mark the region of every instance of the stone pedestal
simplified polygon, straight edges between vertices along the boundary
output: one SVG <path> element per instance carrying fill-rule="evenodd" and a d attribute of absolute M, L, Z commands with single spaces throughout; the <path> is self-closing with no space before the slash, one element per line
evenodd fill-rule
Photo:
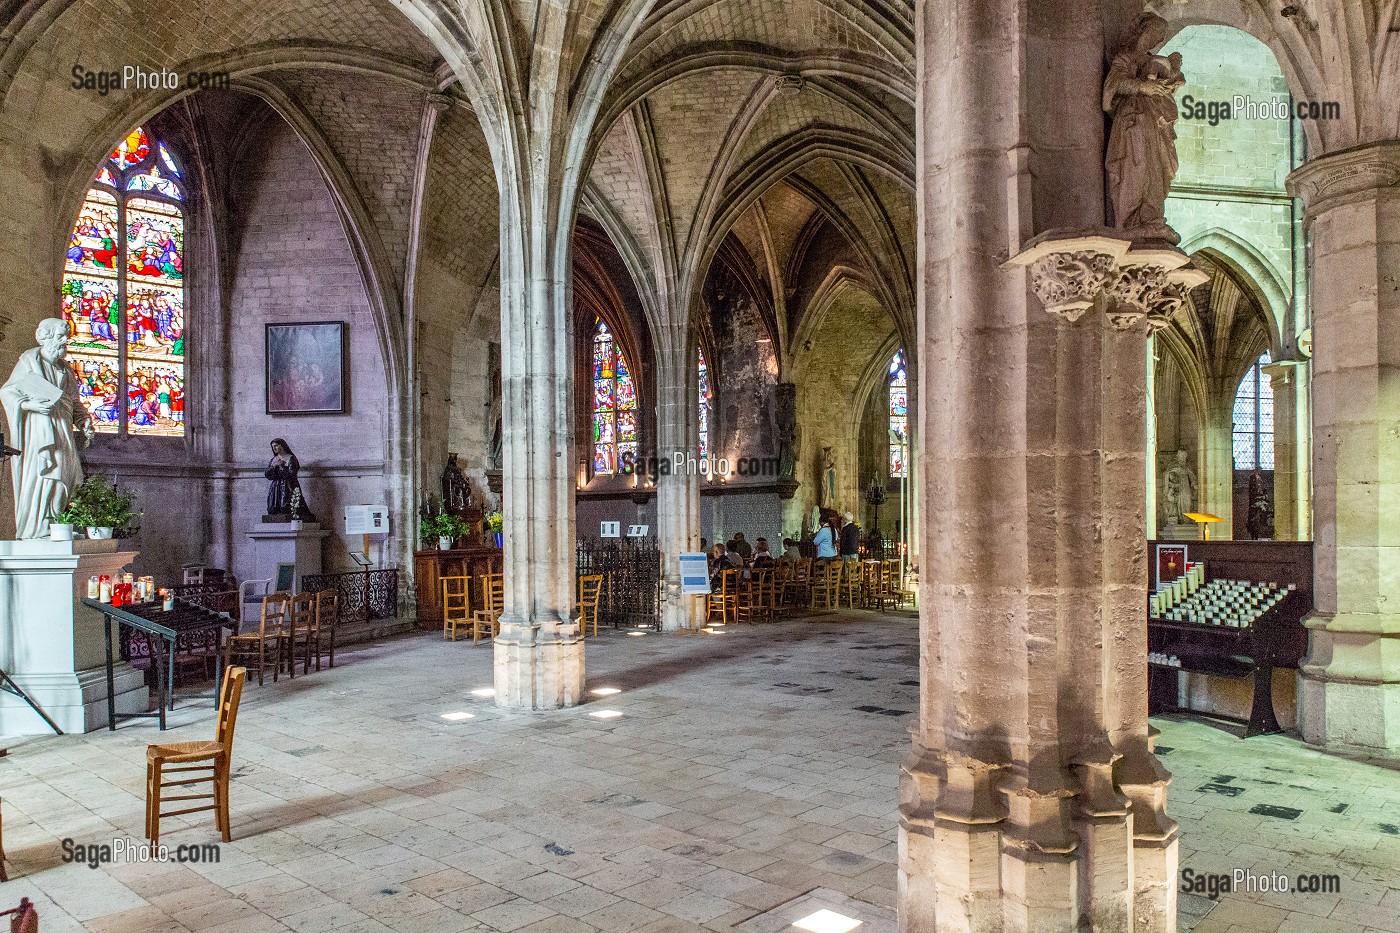
<path fill-rule="evenodd" d="M 302 576 L 323 573 L 322 544 L 330 532 L 314 522 L 298 523 L 261 523 L 246 533 L 251 545 L 247 563 L 238 569 L 239 580 L 271 580 L 276 588 L 279 565 L 292 564 L 295 568 L 292 592 L 299 592 Z"/>
<path fill-rule="evenodd" d="M 118 574 L 135 558 L 135 552 L 117 550 L 118 541 L 57 542 L 41 539 L 0 542 L 0 664 L 65 733 L 81 733 L 106 725 L 105 656 L 101 615 L 76 603 L 86 592 L 89 575 Z M 47 734 L 52 730 L 20 697 L 0 692 L 0 735 Z M 118 712 L 140 712 L 147 708 L 150 698 L 141 672 L 120 661 L 114 670 Z"/>
<path fill-rule="evenodd" d="M 1311 630 L 1309 652 L 1301 668 L 1299 723 L 1306 741 L 1325 747 L 1390 758 L 1400 757 L 1400 506 L 1400 292 L 1396 287 L 1396 269 L 1400 267 L 1400 141 L 1353 148 L 1313 160 L 1289 176 L 1289 190 L 1304 201 L 1313 257 L 1314 358 L 1313 364 L 1315 613 L 1305 622 Z"/>

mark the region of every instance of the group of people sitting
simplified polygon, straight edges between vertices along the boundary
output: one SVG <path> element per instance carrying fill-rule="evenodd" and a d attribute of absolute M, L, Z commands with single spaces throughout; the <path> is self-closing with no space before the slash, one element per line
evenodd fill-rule
<path fill-rule="evenodd" d="M 780 561 L 795 562 L 803 556 L 797 540 L 784 537 L 782 554 L 775 558 L 765 537 L 759 537 L 751 546 L 742 532 L 736 532 L 727 543 L 715 543 L 708 551 L 712 587 L 718 585 L 718 576 L 723 570 L 770 567 Z M 859 556 L 861 532 L 850 511 L 843 514 L 823 510 L 821 524 L 812 539 L 818 560 L 855 559 Z"/>

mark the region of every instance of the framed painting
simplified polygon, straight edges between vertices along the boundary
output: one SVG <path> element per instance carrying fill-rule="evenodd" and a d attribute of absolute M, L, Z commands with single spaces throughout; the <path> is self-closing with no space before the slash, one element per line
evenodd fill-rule
<path fill-rule="evenodd" d="M 267 324 L 265 342 L 265 388 L 266 410 L 268 414 L 309 414 L 344 413 L 347 409 L 345 376 L 346 326 L 344 322 L 310 322 L 285 324 Z"/>
<path fill-rule="evenodd" d="M 1169 583 L 1175 580 L 1186 572 L 1188 561 L 1188 547 L 1184 544 L 1158 544 L 1156 548 L 1157 578 L 1158 585 Z"/>

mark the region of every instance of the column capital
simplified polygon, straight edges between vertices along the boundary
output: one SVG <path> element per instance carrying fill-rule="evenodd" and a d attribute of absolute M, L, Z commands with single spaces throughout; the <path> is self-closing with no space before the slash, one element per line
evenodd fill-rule
<path fill-rule="evenodd" d="M 452 103 L 452 98 L 449 94 L 434 92 L 425 95 L 425 102 L 428 108 L 437 113 L 440 114 L 449 109 Z"/>
<path fill-rule="evenodd" d="M 1356 147 L 1310 160 L 1292 172 L 1285 180 L 1288 193 L 1303 200 L 1308 219 L 1336 206 L 1372 196 L 1379 189 L 1400 187 L 1400 141 L 1385 141 Z"/>

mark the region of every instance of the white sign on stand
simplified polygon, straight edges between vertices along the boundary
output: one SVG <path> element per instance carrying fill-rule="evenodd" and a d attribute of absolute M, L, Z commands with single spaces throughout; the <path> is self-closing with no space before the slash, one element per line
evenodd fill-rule
<path fill-rule="evenodd" d="M 620 522 L 614 521 L 605 521 L 600 523 L 600 537 L 605 538 L 617 538 L 621 537 L 621 527 Z"/>
<path fill-rule="evenodd" d="M 345 507 L 344 514 L 345 529 L 344 533 L 348 535 L 385 535 L 389 533 L 388 508 L 383 505 L 356 505 Z"/>
<path fill-rule="evenodd" d="M 683 552 L 678 555 L 681 583 L 681 591 L 683 595 L 704 595 L 711 593 L 710 586 L 707 555 L 703 552 Z"/>

